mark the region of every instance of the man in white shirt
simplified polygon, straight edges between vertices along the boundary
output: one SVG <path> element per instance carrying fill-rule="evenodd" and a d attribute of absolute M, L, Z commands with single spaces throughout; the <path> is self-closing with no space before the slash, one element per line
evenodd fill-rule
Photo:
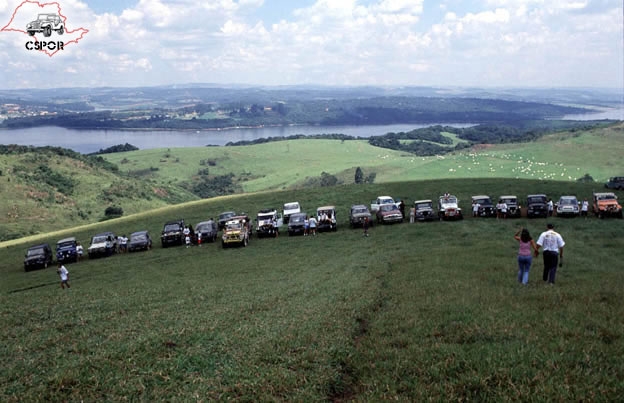
<path fill-rule="evenodd" d="M 543 247 L 543 259 L 544 263 L 543 280 L 547 281 L 551 284 L 555 284 L 555 280 L 557 265 L 561 268 L 563 261 L 563 248 L 565 243 L 561 235 L 554 231 L 554 225 L 550 223 L 547 226 L 547 231 L 541 233 L 536 244 L 539 252 L 539 249 Z"/>

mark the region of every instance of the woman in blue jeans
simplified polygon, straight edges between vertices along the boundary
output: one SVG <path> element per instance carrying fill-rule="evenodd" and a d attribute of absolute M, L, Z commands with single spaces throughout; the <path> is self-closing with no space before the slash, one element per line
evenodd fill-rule
<path fill-rule="evenodd" d="M 529 273 L 532 262 L 532 253 L 536 258 L 538 255 L 538 248 L 527 229 L 521 228 L 513 237 L 519 242 L 518 259 L 518 264 L 519 268 L 518 273 L 518 281 L 524 285 L 528 284 Z"/>

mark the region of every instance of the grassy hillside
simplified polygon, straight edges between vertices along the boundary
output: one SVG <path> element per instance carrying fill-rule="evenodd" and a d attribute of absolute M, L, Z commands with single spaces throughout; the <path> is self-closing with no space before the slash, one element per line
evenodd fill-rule
<path fill-rule="evenodd" d="M 98 221 L 104 218 L 106 208 L 110 206 L 121 206 L 126 215 L 173 203 L 195 199 L 196 197 L 178 188 L 165 183 L 153 184 L 143 180 L 121 175 L 107 164 L 98 163 L 97 159 L 81 156 L 68 150 L 54 149 L 16 147 L 15 150 L 4 150 L 0 155 L 0 223 L 0 239 L 9 239 Z"/>
<path fill-rule="evenodd" d="M 618 401 L 624 392 L 622 356 L 624 352 L 623 296 L 624 227 L 621 220 L 552 218 L 567 242 L 565 260 L 554 288 L 541 283 L 541 260 L 534 263 L 528 288 L 517 285 L 514 232 L 523 225 L 536 237 L 545 225 L 545 220 L 466 219 L 462 221 L 374 226 L 368 239 L 346 225 L 347 209 L 351 203 L 366 203 L 379 194 L 390 194 L 411 200 L 450 191 L 459 195 L 464 209 L 471 194 L 533 193 L 590 195 L 593 185 L 554 181 L 484 179 L 410 182 L 281 191 L 205 200 L 42 237 L 0 244 L 0 286 L 1 356 L 6 358 L 0 372 L 0 399 L 4 401 L 62 400 L 317 400 L 562 400 Z M 85 243 L 94 232 L 110 229 L 122 234 L 145 228 L 157 236 L 165 220 L 181 217 L 193 223 L 231 208 L 250 212 L 298 199 L 306 211 L 328 203 L 339 205 L 339 231 L 308 238 L 253 239 L 248 248 L 222 249 L 217 243 L 188 249 L 179 247 L 116 256 L 69 265 L 72 289 L 61 290 L 53 269 L 24 273 L 20 264 L 27 244 L 55 240 L 70 233 Z"/>
<path fill-rule="evenodd" d="M 244 191 L 254 191 L 272 189 L 284 189 L 303 185 L 307 179 L 319 177 L 323 171 L 336 175 L 346 183 L 352 183 L 356 166 L 360 166 L 366 174 L 376 172 L 376 182 L 385 182 L 447 178 L 517 178 L 573 181 L 587 173 L 603 183 L 608 177 L 621 174 L 621 157 L 624 153 L 624 123 L 612 127 L 584 131 L 564 132 L 545 136 L 536 142 L 515 144 L 485 145 L 460 153 L 434 157 L 419 157 L 409 154 L 370 146 L 366 141 L 312 140 L 295 140 L 236 147 L 212 147 L 187 149 L 149 150 L 107 155 L 105 157 L 126 172 L 141 171 L 158 168 L 151 176 L 162 183 L 177 183 L 187 181 L 201 169 L 208 168 L 210 175 L 222 175 L 233 173 Z M 216 166 L 201 166 L 201 161 L 213 160 Z"/>

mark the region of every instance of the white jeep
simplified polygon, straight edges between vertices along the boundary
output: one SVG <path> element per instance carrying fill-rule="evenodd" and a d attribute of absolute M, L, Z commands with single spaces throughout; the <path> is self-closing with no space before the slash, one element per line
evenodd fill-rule
<path fill-rule="evenodd" d="M 455 219 L 459 220 L 463 219 L 463 216 L 461 210 L 458 205 L 458 200 L 456 196 L 452 195 L 445 195 L 440 197 L 438 203 L 438 213 L 440 220 Z"/>

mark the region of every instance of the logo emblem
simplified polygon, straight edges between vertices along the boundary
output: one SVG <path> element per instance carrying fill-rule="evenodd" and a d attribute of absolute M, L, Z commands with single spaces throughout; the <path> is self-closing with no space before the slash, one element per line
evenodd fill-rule
<path fill-rule="evenodd" d="M 0 29 L 0 32 L 15 32 L 24 34 L 29 37 L 25 43 L 24 48 L 28 51 L 40 51 L 51 57 L 58 52 L 66 49 L 68 45 L 77 43 L 90 31 L 81 27 L 74 29 L 69 28 L 68 18 L 63 13 L 61 6 L 58 2 L 45 3 L 41 3 L 37 1 L 27 0 L 21 3 L 13 12 L 9 22 L 5 26 Z"/>

